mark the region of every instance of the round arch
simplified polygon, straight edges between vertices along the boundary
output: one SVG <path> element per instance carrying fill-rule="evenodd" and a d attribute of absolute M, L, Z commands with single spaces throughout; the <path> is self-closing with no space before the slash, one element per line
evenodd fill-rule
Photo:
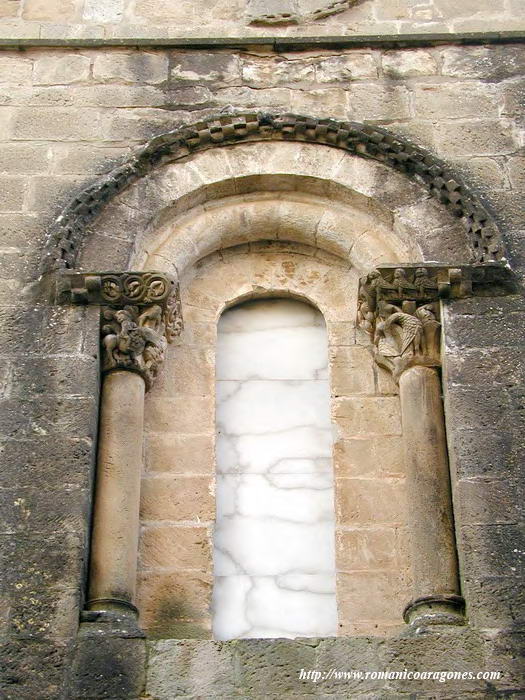
<path fill-rule="evenodd" d="M 455 216 L 462 219 L 468 236 L 471 249 L 471 260 L 461 262 L 483 262 L 502 258 L 504 254 L 500 236 L 495 224 L 475 195 L 443 162 L 419 147 L 378 127 L 362 124 L 286 114 L 282 115 L 262 113 L 241 113 L 230 115 L 223 115 L 157 136 L 130 159 L 86 188 L 66 206 L 51 228 L 45 248 L 42 271 L 75 267 L 78 254 L 96 217 L 108 203 L 134 183 L 148 175 L 161 165 L 187 159 L 195 153 L 215 147 L 250 141 L 290 141 L 314 143 L 335 148 L 356 156 L 378 162 L 425 186 L 428 192 Z"/>

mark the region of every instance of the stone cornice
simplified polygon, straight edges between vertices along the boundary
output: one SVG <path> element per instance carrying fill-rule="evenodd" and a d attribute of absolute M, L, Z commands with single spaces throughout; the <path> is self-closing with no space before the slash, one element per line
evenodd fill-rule
<path fill-rule="evenodd" d="M 138 373 L 144 378 L 147 390 L 151 387 L 161 367 L 167 346 L 183 329 L 179 284 L 172 277 L 159 272 L 102 272 L 98 273 L 60 272 L 57 281 L 57 302 L 100 306 L 102 319 L 101 330 L 102 371 L 107 373 L 118 370 L 126 370 Z"/>
<path fill-rule="evenodd" d="M 135 36 L 130 32 L 127 36 L 120 26 L 94 27 L 67 24 L 61 25 L 39 26 L 32 23 L 28 28 L 24 23 L 11 36 L 0 37 L 0 48 L 112 48 L 119 47 L 200 50 L 227 49 L 240 50 L 257 47 L 276 52 L 304 51 L 318 49 L 393 48 L 427 47 L 443 45 L 481 45 L 521 43 L 525 42 L 525 31 L 514 30 L 504 31 L 450 32 L 436 32 L 368 35 L 363 34 L 304 36 L 299 35 L 259 36 L 255 33 L 237 37 L 213 36 L 192 37 L 147 35 Z M 87 31 L 88 35 L 82 36 Z"/>

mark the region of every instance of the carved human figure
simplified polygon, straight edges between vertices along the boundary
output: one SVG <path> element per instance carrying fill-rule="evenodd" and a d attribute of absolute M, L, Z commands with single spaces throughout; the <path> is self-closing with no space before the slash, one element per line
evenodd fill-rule
<path fill-rule="evenodd" d="M 421 322 L 423 332 L 421 345 L 423 354 L 438 361 L 440 358 L 440 340 L 441 324 L 436 318 L 435 304 L 426 304 L 419 307 L 415 313 L 417 317 Z"/>

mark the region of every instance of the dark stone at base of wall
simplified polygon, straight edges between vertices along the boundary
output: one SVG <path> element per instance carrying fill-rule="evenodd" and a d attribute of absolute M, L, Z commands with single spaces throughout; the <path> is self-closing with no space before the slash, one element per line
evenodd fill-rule
<path fill-rule="evenodd" d="M 520 632 L 488 630 L 479 635 L 467 626 L 460 628 L 435 627 L 427 631 L 408 627 L 398 636 L 388 638 L 356 637 L 350 638 L 233 640 L 228 642 L 205 640 L 158 640 L 148 642 L 122 627 L 89 622 L 81 625 L 67 698 L 127 700 L 145 698 L 149 700 L 206 699 L 268 700 L 286 698 L 389 698 L 523 698 L 522 662 L 514 654 L 524 640 Z M 372 674 L 380 672 L 454 672 L 475 674 L 488 670 L 503 673 L 499 680 L 476 679 L 400 678 L 382 678 Z M 369 671 L 369 678 L 338 677 L 336 672 Z M 331 679 L 312 676 L 312 671 L 328 675 L 333 668 Z"/>

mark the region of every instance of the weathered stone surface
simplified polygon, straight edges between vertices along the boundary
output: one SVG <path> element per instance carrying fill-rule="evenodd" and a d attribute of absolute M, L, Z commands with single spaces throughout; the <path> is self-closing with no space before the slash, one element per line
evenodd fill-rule
<path fill-rule="evenodd" d="M 209 477 L 192 476 L 170 477 L 156 476 L 152 478 L 142 479 L 141 496 L 141 515 L 146 520 L 164 520 L 175 521 L 202 520 L 206 521 L 214 519 L 214 507 L 211 489 L 212 484 Z"/>
<path fill-rule="evenodd" d="M 443 74 L 451 77 L 476 78 L 485 81 L 496 81 L 524 74 L 525 58 L 522 50 L 518 47 L 488 46 L 481 47 L 447 47 L 440 50 L 443 62 Z"/>
<path fill-rule="evenodd" d="M 157 53 L 119 53 L 115 52 L 107 55 L 96 56 L 93 67 L 93 75 L 96 80 L 104 81 L 137 82 L 156 84 L 166 81 L 168 76 L 168 61 L 165 55 Z"/>
<path fill-rule="evenodd" d="M 206 53 L 181 53 L 172 55 L 172 66 L 170 70 L 170 76 L 174 85 L 181 83 L 198 84 L 211 83 L 215 86 L 232 83 L 240 79 L 239 57 L 228 53 Z"/>
<path fill-rule="evenodd" d="M 237 694 L 235 658 L 235 645 L 211 641 L 165 640 L 147 644 L 149 653 L 147 692 L 160 700 L 170 700 L 175 697 L 196 693 L 205 697 L 233 697 Z"/>
<path fill-rule="evenodd" d="M 91 61 L 88 56 L 72 55 L 56 55 L 58 56 L 42 57 L 36 61 L 33 70 L 33 82 L 36 84 L 50 85 L 55 84 L 68 84 L 85 81 L 89 78 Z"/>
<path fill-rule="evenodd" d="M 160 568 L 164 567 L 167 561 L 175 569 L 197 569 L 201 571 L 211 571 L 211 548 L 210 535 L 208 529 L 204 527 L 171 527 L 167 525 L 146 528 L 142 534 L 141 547 L 141 560 L 145 569 Z"/>
<path fill-rule="evenodd" d="M 382 66 L 384 74 L 387 78 L 396 79 L 401 79 L 414 77 L 422 75 L 437 75 L 437 65 L 434 57 L 428 50 L 416 49 L 405 51 L 388 51 L 383 53 L 382 58 Z"/>
<path fill-rule="evenodd" d="M 88 637 L 84 638 L 81 630 L 78 641 L 71 670 L 68 690 L 70 698 L 137 698 L 143 691 L 145 683 L 146 665 L 146 654 L 145 641 L 140 639 L 126 639 L 100 634 L 92 638 Z M 84 626 L 94 623 L 84 623 Z"/>

